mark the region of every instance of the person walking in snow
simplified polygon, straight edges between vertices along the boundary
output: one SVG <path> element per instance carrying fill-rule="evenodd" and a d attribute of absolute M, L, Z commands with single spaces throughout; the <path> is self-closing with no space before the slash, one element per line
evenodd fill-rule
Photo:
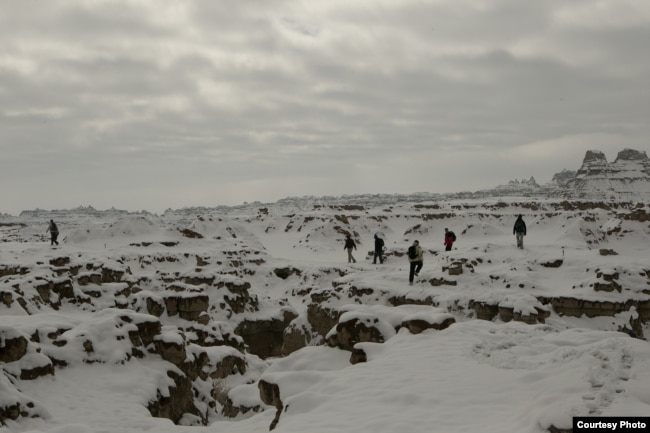
<path fill-rule="evenodd" d="M 513 233 L 516 237 L 517 248 L 523 249 L 523 239 L 527 232 L 526 225 L 523 219 L 521 213 L 517 219 L 514 225 L 513 229 Z"/>
<path fill-rule="evenodd" d="M 377 258 L 379 258 L 380 264 L 383 264 L 383 256 L 384 240 L 376 234 L 374 236 L 374 242 L 375 240 L 374 246 L 375 244 L 374 249 L 373 264 L 376 264 Z"/>
<path fill-rule="evenodd" d="M 444 239 L 445 250 L 447 251 L 451 251 L 453 244 L 456 240 L 456 236 L 454 232 L 449 230 L 447 229 L 449 228 L 445 228 L 444 231 L 445 232 Z"/>
<path fill-rule="evenodd" d="M 57 240 L 59 233 L 57 225 L 56 225 L 52 219 L 51 219 L 48 226 L 47 232 L 50 232 L 51 238 L 51 245 L 57 245 L 59 244 Z"/>
<path fill-rule="evenodd" d="M 408 257 L 410 266 L 409 275 L 409 285 L 413 284 L 414 277 L 418 275 L 423 266 L 423 250 L 419 245 L 419 241 L 415 240 L 408 250 Z"/>
<path fill-rule="evenodd" d="M 354 258 L 352 253 L 353 249 L 356 250 L 356 244 L 349 234 L 347 234 L 346 237 L 344 248 L 344 250 L 347 250 L 348 256 L 348 263 L 356 263 L 356 259 Z"/>

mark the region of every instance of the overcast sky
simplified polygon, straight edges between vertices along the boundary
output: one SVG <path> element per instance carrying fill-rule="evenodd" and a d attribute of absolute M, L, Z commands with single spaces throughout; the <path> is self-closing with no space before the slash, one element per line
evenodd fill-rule
<path fill-rule="evenodd" d="M 15 214 L 27 208 L 61 209 L 80 206 L 161 212 L 167 208 L 274 201 L 286 196 L 473 191 L 533 176 L 542 184 L 563 169 L 578 169 L 587 150 L 602 150 L 611 161 L 622 148 L 650 150 L 650 3 L 646 0 L 435 0 L 347 1 L 220 0 L 188 1 L 140 0 L 0 0 L 0 212 Z"/>

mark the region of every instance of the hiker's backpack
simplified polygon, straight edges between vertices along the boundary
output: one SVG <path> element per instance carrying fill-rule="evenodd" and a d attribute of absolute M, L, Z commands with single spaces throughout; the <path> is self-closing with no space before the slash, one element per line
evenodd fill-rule
<path fill-rule="evenodd" d="M 525 228 L 526 229 L 524 221 L 520 219 L 518 219 L 515 224 L 515 231 L 518 232 L 525 232 Z"/>
<path fill-rule="evenodd" d="M 409 259 L 413 259 L 417 258 L 417 252 L 415 246 L 410 246 L 408 249 L 408 255 Z"/>
<path fill-rule="evenodd" d="M 449 231 L 449 235 L 451 238 L 454 243 L 456 240 L 456 236 L 454 232 L 453 231 Z"/>

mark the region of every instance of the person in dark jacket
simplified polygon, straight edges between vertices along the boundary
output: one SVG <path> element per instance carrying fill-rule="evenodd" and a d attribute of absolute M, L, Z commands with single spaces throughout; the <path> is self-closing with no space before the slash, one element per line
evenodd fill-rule
<path fill-rule="evenodd" d="M 523 249 L 523 239 L 527 232 L 526 224 L 523 220 L 522 215 L 518 215 L 518 216 L 513 228 L 513 233 L 516 237 L 517 248 Z"/>
<path fill-rule="evenodd" d="M 349 234 L 348 234 L 345 241 L 344 250 L 347 250 L 348 254 L 348 263 L 356 263 L 356 259 L 353 257 L 352 253 L 353 249 L 356 250 L 356 244 Z"/>
<path fill-rule="evenodd" d="M 373 264 L 376 264 L 377 258 L 379 258 L 380 264 L 383 264 L 383 256 L 384 240 L 376 234 L 374 236 L 375 245 L 374 249 Z"/>
<path fill-rule="evenodd" d="M 409 284 L 412 285 L 413 284 L 414 276 L 418 275 L 423 266 L 423 250 L 419 245 L 419 241 L 415 240 L 409 250 L 413 251 L 413 254 L 409 253 L 408 255 L 410 267 L 409 274 Z"/>
<path fill-rule="evenodd" d="M 50 232 L 51 238 L 51 245 L 57 245 L 59 244 L 57 240 L 59 233 L 57 225 L 55 224 L 53 220 L 50 220 L 48 227 L 47 232 Z"/>

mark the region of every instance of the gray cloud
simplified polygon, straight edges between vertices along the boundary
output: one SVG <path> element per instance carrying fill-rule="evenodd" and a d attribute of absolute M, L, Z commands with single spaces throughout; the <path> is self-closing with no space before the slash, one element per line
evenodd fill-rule
<path fill-rule="evenodd" d="M 641 2 L 605 0 L 600 2 L 560 1 L 521 2 L 517 0 L 407 2 L 159 2 L 149 1 L 92 2 L 80 1 L 27 2 L 0 5 L 0 98 L 1 192 L 5 198 L 0 213 L 36 207 L 57 208 L 87 205 L 159 211 L 168 207 L 274 200 L 290 195 L 335 195 L 352 193 L 474 190 L 533 175 L 543 182 L 563 168 L 576 169 L 585 151 L 594 148 L 614 153 L 624 146 L 647 151 L 650 59 L 645 46 L 650 34 L 650 8 Z"/>

